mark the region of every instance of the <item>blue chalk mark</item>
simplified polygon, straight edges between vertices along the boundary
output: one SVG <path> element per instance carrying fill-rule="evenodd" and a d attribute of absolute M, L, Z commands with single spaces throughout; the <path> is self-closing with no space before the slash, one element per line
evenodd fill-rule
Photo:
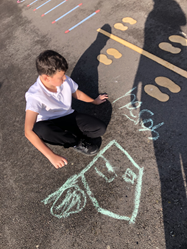
<path fill-rule="evenodd" d="M 128 95 L 134 90 L 137 88 L 135 87 L 129 91 L 124 95 L 118 98 L 111 103 L 113 103 L 117 102 L 119 100 L 124 97 Z M 137 97 L 133 94 L 135 97 L 135 98 Z"/>
<path fill-rule="evenodd" d="M 135 126 L 136 125 L 139 123 L 139 120 L 135 121 L 135 120 L 130 118 L 128 115 L 124 114 L 121 114 L 127 117 L 130 121 L 134 122 Z"/>
<path fill-rule="evenodd" d="M 142 127 L 139 131 L 151 131 L 151 132 L 156 134 L 156 136 L 148 137 L 148 139 L 156 141 L 159 137 L 159 133 L 156 131 L 154 130 L 164 125 L 164 122 L 162 122 L 157 125 L 153 126 L 153 120 L 151 119 L 145 119 L 141 121 L 141 115 L 146 112 L 152 116 L 155 114 L 149 110 L 145 109 L 141 110 L 138 116 L 137 116 L 133 114 L 133 110 L 136 110 L 141 107 L 142 103 L 141 101 L 137 101 L 136 99 L 136 95 L 131 92 L 137 88 L 135 87 L 129 91 L 124 95 L 118 98 L 111 103 L 113 103 L 127 96 L 133 96 L 133 100 L 127 104 L 119 108 L 120 109 L 126 108 L 129 110 L 130 116 L 130 118 L 128 115 L 124 114 L 121 114 L 125 116 L 136 125 L 139 123 L 140 123 Z M 151 123 L 150 124 L 148 127 L 144 125 L 147 123 Z"/>
<path fill-rule="evenodd" d="M 134 209 L 129 223 L 132 224 L 130 223 L 135 223 L 135 220 L 138 213 L 138 209 L 140 204 L 141 191 L 142 185 L 143 169 L 143 168 L 139 170 L 139 176 L 138 176 L 136 188 L 135 193 L 134 205 L 135 207 Z"/>
<path fill-rule="evenodd" d="M 98 175 L 105 179 L 105 181 L 109 183 L 113 181 L 115 178 L 115 176 L 111 178 L 110 179 L 105 176 L 102 172 L 97 169 L 97 167 L 95 167 L 95 170 Z"/>
<path fill-rule="evenodd" d="M 161 122 L 163 123 L 158 123 L 160 124 L 156 125 L 155 126 L 150 128 L 151 132 L 156 134 L 156 136 L 154 137 L 148 137 L 148 139 L 156 141 L 154 140 L 157 140 L 159 137 L 159 133 L 156 131 L 154 130 L 162 126 L 163 124 L 164 126 L 164 122 Z"/>
<path fill-rule="evenodd" d="M 67 1 L 68 0 L 66 0 L 62 2 L 51 9 L 42 15 L 45 15 L 49 13 L 53 10 L 55 9 Z"/>
<path fill-rule="evenodd" d="M 85 192 L 86 192 L 93 204 L 97 211 L 104 215 L 111 217 L 116 219 L 129 221 L 129 223 L 134 223 L 137 216 L 140 203 L 141 192 L 143 172 L 143 168 L 140 168 L 136 162 L 132 158 L 114 139 L 108 145 L 103 148 L 85 168 L 78 174 L 76 174 L 69 178 L 58 190 L 51 194 L 46 198 L 42 201 L 45 205 L 50 203 L 50 202 L 54 201 L 51 207 L 50 211 L 52 215 L 58 218 L 65 218 L 74 213 L 78 213 L 85 207 L 86 203 L 86 196 Z M 104 159 L 106 163 L 106 166 L 109 171 L 114 171 L 112 166 L 109 162 L 103 155 L 112 145 L 114 145 L 125 154 L 134 167 L 139 171 L 138 176 L 131 170 L 127 168 L 124 181 L 134 184 L 134 180 L 137 179 L 136 183 L 134 201 L 134 206 L 133 211 L 131 217 L 126 216 L 117 214 L 106 209 L 101 208 L 97 200 L 94 196 L 90 188 L 86 179 L 85 174 L 96 162 L 100 157 Z M 109 179 L 101 172 L 95 167 L 96 172 L 108 182 L 113 181 L 116 175 L 113 178 Z M 61 204 L 57 204 L 57 203 L 64 192 L 67 191 L 65 198 L 62 200 Z M 78 180 L 81 180 L 85 189 L 85 191 L 81 189 L 78 184 Z"/>
<path fill-rule="evenodd" d="M 60 219 L 61 218 L 65 218 L 74 213 L 78 213 L 85 207 L 86 203 L 86 196 L 83 190 L 81 190 L 77 184 L 77 175 L 74 175 L 67 180 L 62 187 L 47 197 L 46 199 L 42 201 L 44 204 L 48 204 L 52 201 L 55 201 L 54 202 L 50 210 L 52 215 Z M 67 193 L 64 199 L 60 205 L 56 205 L 58 201 L 62 195 L 67 189 Z M 75 210 L 70 211 L 70 209 L 74 207 L 75 206 L 77 206 Z M 57 210 L 59 212 L 60 208 L 61 209 L 60 213 L 56 213 Z M 73 192 L 72 189 L 76 189 Z M 81 200 L 81 196 L 83 200 L 82 202 Z"/>
<path fill-rule="evenodd" d="M 109 172 L 113 172 L 114 173 L 115 172 L 112 166 L 106 158 L 102 155 L 99 157 L 103 158 L 106 164 L 106 166 Z"/>
<path fill-rule="evenodd" d="M 96 168 L 98 167 L 95 167 L 95 169 L 96 173 L 105 179 L 107 183 L 108 182 L 109 183 L 113 181 L 117 175 L 116 175 L 114 170 L 112 166 L 106 158 L 102 155 L 100 157 L 105 161 L 105 165 L 109 173 L 110 172 L 111 172 L 115 174 L 115 176 L 109 179 L 100 171 Z"/>
<path fill-rule="evenodd" d="M 37 9 L 41 8 L 41 7 L 51 1 L 52 0 L 49 0 L 47 1 L 41 5 L 36 8 Z"/>
<path fill-rule="evenodd" d="M 133 186 L 135 180 L 137 177 L 135 173 L 130 169 L 128 168 L 123 176 L 122 176 L 126 182 L 130 182 Z"/>
<path fill-rule="evenodd" d="M 155 114 L 149 110 L 145 109 L 141 110 L 139 114 L 139 119 L 143 113 L 147 112 L 152 116 Z"/>
<path fill-rule="evenodd" d="M 142 129 L 139 129 L 139 131 L 144 131 L 148 130 L 157 134 L 156 135 L 155 137 L 148 137 L 148 139 L 153 140 L 157 140 L 159 137 L 159 133 L 156 131 L 154 130 L 160 127 L 164 124 L 164 122 L 160 123 L 157 126 L 156 124 L 153 128 L 153 120 L 151 119 L 144 119 L 146 120 L 142 120 L 141 123 Z M 147 112 L 152 116 L 155 114 L 149 110 L 145 109 L 141 111 L 140 111 L 139 115 L 139 119 L 143 113 Z M 150 123 L 150 127 L 149 125 L 148 127 L 143 124 L 147 124 L 145 123 Z"/>
<path fill-rule="evenodd" d="M 33 4 L 39 0 L 36 0 L 31 3 L 26 6 L 29 6 Z"/>
<path fill-rule="evenodd" d="M 72 9 L 57 19 L 54 21 L 56 22 L 64 17 L 79 7 L 81 6 L 79 5 L 78 5 Z"/>

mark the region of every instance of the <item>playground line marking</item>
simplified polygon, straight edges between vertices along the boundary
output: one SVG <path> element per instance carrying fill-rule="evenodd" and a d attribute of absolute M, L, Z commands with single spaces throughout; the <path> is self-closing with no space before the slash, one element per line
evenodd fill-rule
<path fill-rule="evenodd" d="M 117 42 L 139 53 L 163 66 L 180 75 L 186 78 L 187 78 L 187 71 L 184 70 L 162 59 L 153 54 L 150 53 L 135 45 L 120 38 L 110 33 L 99 28 L 97 31 Z"/>
<path fill-rule="evenodd" d="M 36 0 L 31 3 L 26 6 L 28 7 L 38 1 L 39 0 Z"/>
<path fill-rule="evenodd" d="M 99 12 L 101 11 L 99 10 L 96 11 L 87 17 L 77 24 L 69 29 L 64 32 L 67 33 L 69 32 L 84 22 Z"/>
<path fill-rule="evenodd" d="M 49 0 L 47 1 L 33 10 L 34 11 L 35 11 L 40 8 L 44 5 L 51 1 L 52 0 Z"/>
<path fill-rule="evenodd" d="M 76 9 L 82 5 L 82 3 L 81 3 L 75 7 L 60 17 L 54 21 L 53 20 L 52 24 L 56 22 L 64 17 Z"/>
<path fill-rule="evenodd" d="M 66 2 L 68 1 L 66 0 L 62 2 L 51 9 L 43 14 L 42 13 L 42 17 L 47 14 L 61 5 Z"/>

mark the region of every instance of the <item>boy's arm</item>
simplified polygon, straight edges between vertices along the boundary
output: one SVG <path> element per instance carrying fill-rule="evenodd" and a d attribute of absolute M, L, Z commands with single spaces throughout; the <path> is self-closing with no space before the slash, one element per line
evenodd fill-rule
<path fill-rule="evenodd" d="M 34 124 L 35 124 L 38 113 L 28 110 L 26 111 L 25 124 L 25 135 L 28 140 L 45 156 L 47 157 L 49 161 L 53 164 L 55 168 L 60 168 L 67 164 L 67 160 L 64 157 L 57 155 L 50 150 L 45 144 L 33 131 Z"/>
<path fill-rule="evenodd" d="M 105 102 L 108 97 L 108 95 L 106 94 L 99 95 L 96 99 L 93 99 L 81 91 L 80 90 L 76 90 L 77 91 L 72 94 L 72 96 L 76 99 L 86 102 L 91 103 L 98 105 L 104 102 Z"/>

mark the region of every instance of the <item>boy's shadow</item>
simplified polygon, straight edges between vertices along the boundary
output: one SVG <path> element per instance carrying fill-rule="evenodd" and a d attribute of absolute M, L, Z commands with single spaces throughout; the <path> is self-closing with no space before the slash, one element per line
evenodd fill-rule
<path fill-rule="evenodd" d="M 187 90 L 186 79 L 178 74 L 170 70 L 143 56 L 141 57 L 133 87 L 138 87 L 133 92 L 135 95 L 139 85 L 142 84 L 141 91 L 141 99 L 142 103 L 140 111 L 147 109 L 155 114 L 151 118 L 155 126 L 164 121 L 164 125 L 157 129 L 160 137 L 157 140 L 153 141 L 156 160 L 160 177 L 164 225 L 166 245 L 167 249 L 187 248 L 187 215 L 186 190 L 187 168 L 187 131 L 186 133 L 187 121 L 186 109 L 187 101 L 186 94 Z M 145 39 L 143 49 L 181 68 L 187 70 L 187 48 L 178 43 L 171 43 L 168 38 L 172 35 L 178 35 L 183 36 L 181 30 L 181 26 L 186 25 L 186 20 L 185 15 L 177 2 L 173 0 L 154 0 L 154 7 L 148 16 L 145 25 Z M 151 84 L 159 88 L 161 92 L 166 93 L 169 97 L 168 102 L 161 102 L 145 93 L 144 88 L 147 84 Z M 160 76 L 167 77 L 181 87 L 180 93 L 173 93 L 167 88 L 159 86 L 155 83 L 155 78 Z M 180 54 L 174 54 L 161 50 L 158 45 L 162 42 L 167 42 L 176 47 L 181 48 Z M 140 117 L 145 120 L 150 117 Z M 152 137 L 155 137 L 155 132 L 152 132 Z M 150 123 L 145 125 L 149 127 Z"/>
<path fill-rule="evenodd" d="M 98 33 L 97 38 L 83 54 L 78 61 L 72 72 L 70 77 L 79 85 L 79 89 L 85 93 L 89 96 L 95 99 L 99 95 L 98 86 L 98 69 L 99 62 L 97 58 L 103 48 L 106 44 L 109 38 L 102 35 L 102 34 Z M 109 124 L 111 117 L 112 112 L 112 108 L 111 104 L 108 100 L 102 104 L 97 106 L 97 105 L 90 104 L 86 103 L 73 99 L 72 107 L 79 112 L 91 115 L 96 117 L 101 120 L 107 125 Z M 106 24 L 101 28 L 111 33 L 111 29 L 110 25 Z"/>
<path fill-rule="evenodd" d="M 2 87 L 3 83 L 4 82 L 0 82 L 0 89 Z"/>

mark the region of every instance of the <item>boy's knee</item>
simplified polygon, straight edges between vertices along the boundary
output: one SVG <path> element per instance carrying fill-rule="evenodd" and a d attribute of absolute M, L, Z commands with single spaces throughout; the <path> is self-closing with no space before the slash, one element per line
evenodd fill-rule
<path fill-rule="evenodd" d="M 105 135 L 104 134 L 106 131 L 107 126 L 102 122 L 100 125 L 99 134 L 99 136 Z"/>

